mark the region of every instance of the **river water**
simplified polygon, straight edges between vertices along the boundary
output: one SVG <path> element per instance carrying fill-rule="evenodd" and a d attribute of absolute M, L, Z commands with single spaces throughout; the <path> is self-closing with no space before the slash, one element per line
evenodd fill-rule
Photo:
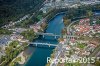
<path fill-rule="evenodd" d="M 50 57 L 50 54 L 53 52 L 51 51 L 55 48 L 43 47 L 36 47 L 34 52 L 33 53 L 30 58 L 25 65 L 26 66 L 45 66 L 47 62 L 47 57 Z M 58 35 L 61 34 L 61 30 L 64 28 L 63 19 L 62 21 L 64 14 L 59 14 L 57 15 L 52 19 L 51 19 L 45 32 L 48 33 L 53 33 Z M 37 42 L 41 43 L 45 43 L 58 44 L 57 38 L 56 40 L 55 37 L 51 36 L 53 37 L 49 36 L 43 36 L 45 37 L 40 36 L 39 38 L 32 42 L 36 42 L 39 43 Z M 31 51 L 32 51 L 32 50 L 31 49 Z"/>

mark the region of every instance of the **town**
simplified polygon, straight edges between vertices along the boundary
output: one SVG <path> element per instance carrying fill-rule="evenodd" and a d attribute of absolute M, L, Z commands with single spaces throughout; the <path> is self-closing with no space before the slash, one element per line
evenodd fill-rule
<path fill-rule="evenodd" d="M 4 25 L 0 27 L 0 66 L 21 66 L 19 65 L 27 66 L 50 66 L 100 66 L 100 1 L 98 0 L 91 0 L 87 1 L 83 0 L 45 0 L 43 3 L 41 8 L 37 11 L 31 14 L 28 14 L 22 17 L 15 21 L 11 21 L 7 24 Z M 63 59 L 68 58 L 72 59 L 74 61 L 81 58 L 90 58 L 95 57 L 95 62 L 92 63 L 91 60 L 87 61 L 82 61 L 84 62 L 77 61 L 73 63 L 69 63 L 63 62 L 65 63 L 56 62 L 56 60 L 63 58 Z M 31 56 L 35 55 L 35 53 L 39 53 L 39 50 L 37 50 L 43 47 L 44 48 L 51 48 L 53 47 L 51 46 L 56 47 L 51 50 L 46 49 L 40 52 L 41 54 L 42 55 L 38 56 L 34 56 L 35 59 L 31 59 L 34 61 L 34 64 L 32 65 L 32 61 L 26 59 L 32 58 Z M 33 53 L 33 55 L 27 55 L 25 54 L 25 50 L 31 46 L 34 48 L 36 48 Z M 52 62 L 48 62 L 47 64 L 45 60 L 43 63 L 44 64 L 41 64 L 44 57 L 47 61 L 46 57 L 47 58 L 49 56 L 53 59 Z M 40 56 L 43 57 L 41 60 L 37 57 L 41 57 Z M 48 51 L 49 52 L 51 52 L 49 54 L 48 56 Z M 56 17 L 59 15 L 60 15 L 60 17 Z M 44 55 L 46 52 L 47 54 L 45 55 Z M 59 23 L 54 23 L 57 22 Z M 49 27 L 52 26 L 54 27 Z"/>

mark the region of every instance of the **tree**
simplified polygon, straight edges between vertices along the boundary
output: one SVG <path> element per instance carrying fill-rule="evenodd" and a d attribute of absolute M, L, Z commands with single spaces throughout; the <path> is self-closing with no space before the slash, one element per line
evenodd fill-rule
<path fill-rule="evenodd" d="M 67 31 L 64 27 L 64 30 L 63 28 L 61 33 L 64 35 L 68 32 Z"/>
<path fill-rule="evenodd" d="M 12 33 L 12 31 L 5 29 L 0 28 L 0 34 L 8 34 L 8 35 Z"/>
<path fill-rule="evenodd" d="M 0 64 L 2 61 L 5 61 L 5 56 L 1 56 L 0 60 Z"/>
<path fill-rule="evenodd" d="M 46 66 L 50 66 L 50 63 L 47 63 Z"/>
<path fill-rule="evenodd" d="M 69 24 L 71 21 L 71 19 L 69 19 L 65 17 L 64 16 L 63 21 L 65 26 L 69 25 Z"/>
<path fill-rule="evenodd" d="M 47 25 L 47 23 L 45 22 L 41 24 L 41 27 L 44 31 L 46 29 Z"/>
<path fill-rule="evenodd" d="M 100 20 L 98 20 L 97 19 L 96 24 L 100 25 Z"/>
<path fill-rule="evenodd" d="M 34 31 L 32 30 L 34 29 L 30 29 L 30 30 L 25 31 L 20 34 L 23 36 L 24 36 L 24 38 L 29 40 L 30 41 L 31 41 L 36 38 L 37 38 L 37 37 Z"/>
<path fill-rule="evenodd" d="M 0 47 L 0 53 L 2 51 L 2 47 Z"/>
<path fill-rule="evenodd" d="M 16 48 L 19 43 L 18 41 L 14 41 L 10 43 L 9 46 L 13 48 Z"/>
<path fill-rule="evenodd" d="M 89 17 L 93 16 L 93 12 L 91 10 L 87 10 L 87 16 Z"/>
<path fill-rule="evenodd" d="M 96 66 L 100 66 L 100 61 L 96 61 L 95 64 Z"/>
<path fill-rule="evenodd" d="M 0 0 L 0 26 L 4 25 L 5 24 L 6 24 L 11 21 L 15 21 L 19 19 L 24 16 L 24 15 L 29 14 L 34 12 L 37 13 L 37 10 L 41 7 L 42 3 L 46 0 L 22 0 L 24 1 L 18 0 L 9 0 L 11 1 L 7 0 Z"/>

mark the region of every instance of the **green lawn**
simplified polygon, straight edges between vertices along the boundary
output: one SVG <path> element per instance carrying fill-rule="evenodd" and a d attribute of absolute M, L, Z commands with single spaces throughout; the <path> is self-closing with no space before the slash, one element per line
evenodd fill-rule
<path fill-rule="evenodd" d="M 42 15 L 38 15 L 37 17 L 39 20 L 42 19 Z"/>
<path fill-rule="evenodd" d="M 77 47 L 83 49 L 86 45 L 82 43 L 81 45 L 81 43 L 77 43 Z"/>

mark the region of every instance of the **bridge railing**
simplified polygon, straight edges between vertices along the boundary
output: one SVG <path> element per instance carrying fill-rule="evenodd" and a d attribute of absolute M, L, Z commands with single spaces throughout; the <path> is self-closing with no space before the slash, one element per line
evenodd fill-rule
<path fill-rule="evenodd" d="M 56 47 L 57 45 L 56 44 L 44 43 L 40 43 L 30 42 L 29 44 L 37 46 L 39 45 L 46 46 L 52 47 L 50 46 Z"/>

